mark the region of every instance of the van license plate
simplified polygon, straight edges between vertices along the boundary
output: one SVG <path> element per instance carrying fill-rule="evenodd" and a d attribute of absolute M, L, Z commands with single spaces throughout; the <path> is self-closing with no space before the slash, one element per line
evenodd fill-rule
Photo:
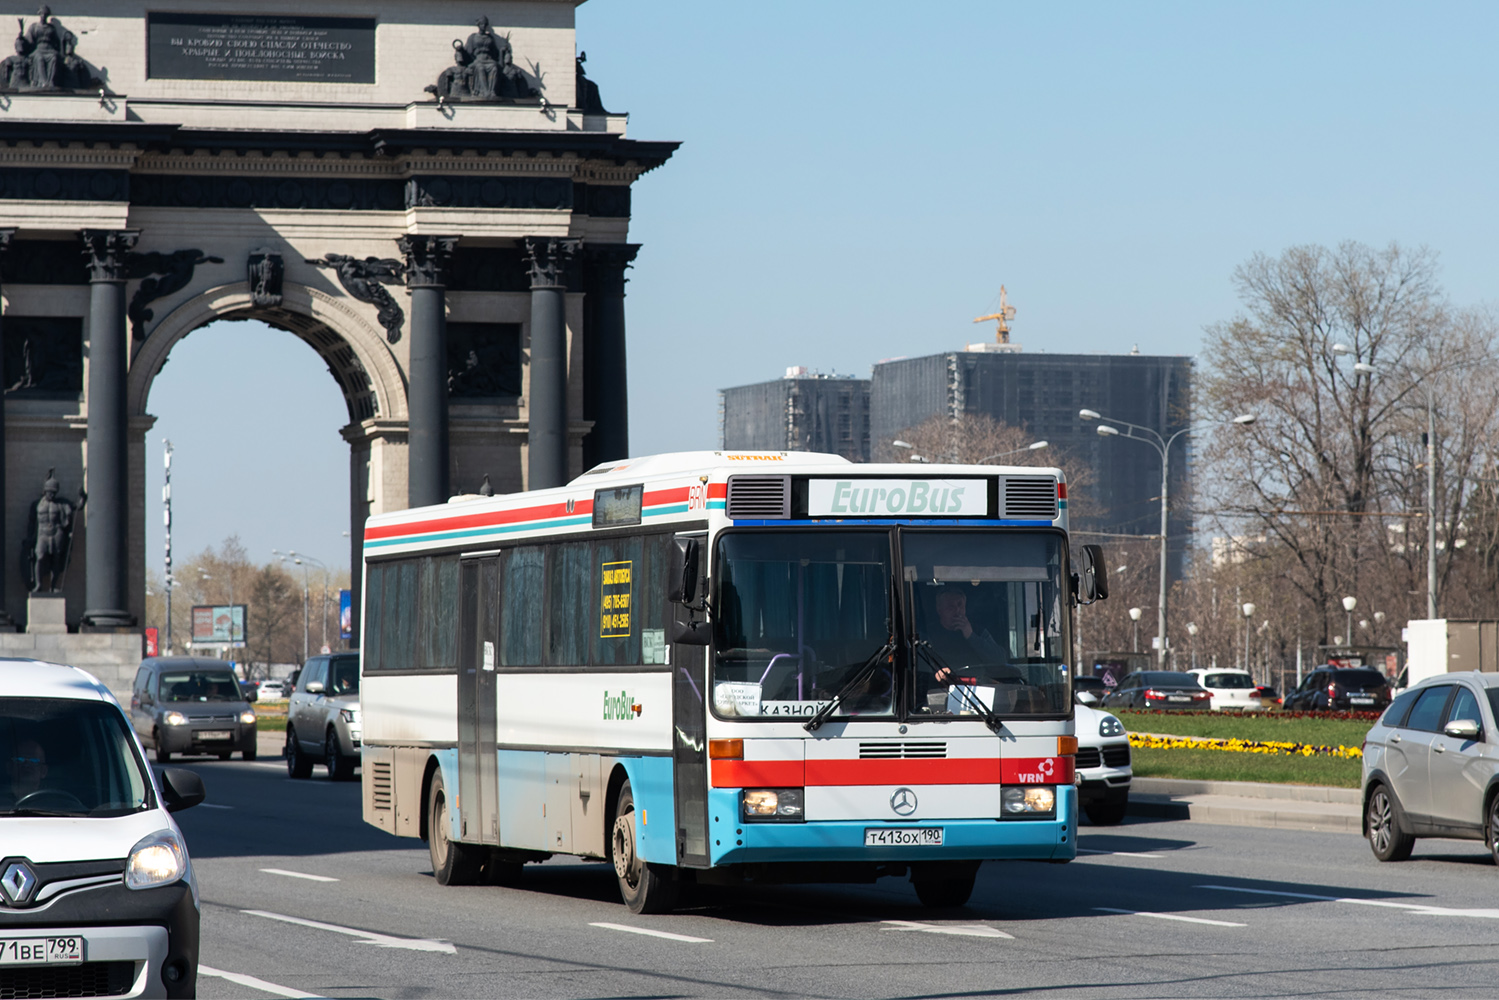
<path fill-rule="evenodd" d="M 229 740 L 233 738 L 233 733 L 229 731 L 212 730 L 214 731 L 202 731 L 196 734 L 200 740 Z"/>
<path fill-rule="evenodd" d="M 865 828 L 865 846 L 943 846 L 943 828 Z"/>
<path fill-rule="evenodd" d="M 85 940 L 80 936 L 67 937 L 15 938 L 0 938 L 0 966 L 63 964 L 82 964 Z"/>

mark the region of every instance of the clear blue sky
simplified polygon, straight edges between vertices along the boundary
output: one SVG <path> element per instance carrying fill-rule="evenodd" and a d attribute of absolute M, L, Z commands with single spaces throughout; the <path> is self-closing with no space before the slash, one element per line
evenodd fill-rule
<path fill-rule="evenodd" d="M 578 9 L 578 42 L 609 109 L 629 112 L 632 138 L 683 140 L 676 157 L 636 183 L 631 238 L 644 244 L 628 287 L 633 450 L 638 453 L 716 446 L 716 389 L 777 377 L 791 364 L 862 375 L 880 358 L 933 353 L 992 336 L 992 325 L 972 326 L 1005 284 L 1018 311 L 1012 336 L 1029 350 L 1197 354 L 1203 327 L 1237 311 L 1230 274 L 1248 256 L 1307 242 L 1427 245 L 1441 253 L 1443 282 L 1458 304 L 1489 302 L 1499 265 L 1496 217 L 1495 59 L 1499 7 L 1483 4 L 1103 4 L 768 2 L 745 4 L 592 0 Z M 220 326 L 196 333 L 176 349 L 149 402 L 178 452 L 177 541 L 193 552 L 237 530 L 257 559 L 286 546 L 341 560 L 347 507 L 347 449 L 336 432 L 347 418 L 333 381 L 313 352 L 286 334 Z M 255 397 L 277 401 L 276 423 L 254 430 L 263 414 L 224 403 Z M 202 483 L 189 480 L 190 448 L 205 454 Z M 152 516 L 148 561 L 159 563 L 160 518 Z M 256 485 L 234 475 L 225 454 L 237 454 Z M 218 493 L 237 480 L 242 498 Z"/>

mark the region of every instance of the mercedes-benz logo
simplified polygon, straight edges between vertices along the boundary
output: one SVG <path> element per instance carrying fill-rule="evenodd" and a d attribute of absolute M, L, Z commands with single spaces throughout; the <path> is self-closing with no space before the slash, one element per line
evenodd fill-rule
<path fill-rule="evenodd" d="M 903 787 L 896 790 L 890 800 L 891 809 L 899 816 L 910 816 L 916 811 L 918 800 L 916 794 L 909 788 Z"/>
<path fill-rule="evenodd" d="M 8 865 L 0 876 L 0 892 L 11 906 L 23 905 L 28 901 L 37 884 L 37 879 L 30 867 L 23 861 L 16 861 Z"/>

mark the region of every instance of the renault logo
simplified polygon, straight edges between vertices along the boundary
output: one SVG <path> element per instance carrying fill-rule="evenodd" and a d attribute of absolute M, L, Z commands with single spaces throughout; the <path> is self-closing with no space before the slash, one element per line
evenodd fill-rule
<path fill-rule="evenodd" d="M 26 904 L 37 884 L 37 879 L 30 867 L 23 861 L 17 861 L 8 865 L 0 876 L 0 893 L 12 907 Z"/>
<path fill-rule="evenodd" d="M 911 816 L 916 810 L 918 802 L 916 794 L 909 788 L 901 787 L 891 796 L 890 803 L 892 809 L 898 816 Z"/>

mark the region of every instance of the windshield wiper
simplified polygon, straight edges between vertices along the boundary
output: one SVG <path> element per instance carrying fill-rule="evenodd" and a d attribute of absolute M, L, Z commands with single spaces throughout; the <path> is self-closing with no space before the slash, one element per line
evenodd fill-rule
<path fill-rule="evenodd" d="M 837 692 L 829 702 L 825 705 L 804 724 L 804 728 L 811 733 L 819 728 L 833 713 L 845 697 L 872 674 L 883 658 L 894 652 L 894 642 L 893 637 L 872 655 Z"/>
<path fill-rule="evenodd" d="M 9 810 L 5 815 L 18 816 L 51 817 L 86 817 L 89 813 L 73 810 L 46 809 L 26 807 Z"/>
<path fill-rule="evenodd" d="M 915 638 L 912 644 L 918 655 L 925 657 L 928 663 L 938 670 L 947 670 L 950 681 L 950 689 L 957 691 L 960 699 L 980 717 L 992 732 L 999 734 L 1002 728 L 1002 723 L 990 707 L 985 705 L 975 692 L 971 686 L 960 683 L 953 668 L 942 660 L 926 640 Z"/>

